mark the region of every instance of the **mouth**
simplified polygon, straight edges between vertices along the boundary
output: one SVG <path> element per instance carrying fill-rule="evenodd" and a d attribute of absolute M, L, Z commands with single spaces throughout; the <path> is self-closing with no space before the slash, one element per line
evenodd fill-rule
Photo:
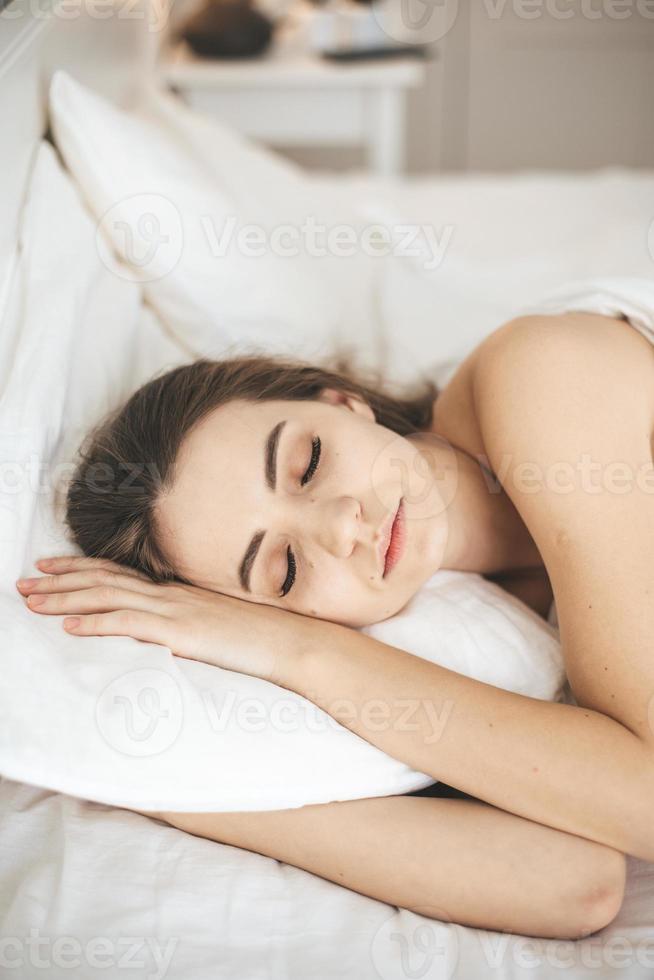
<path fill-rule="evenodd" d="M 386 577 L 399 561 L 404 551 L 406 536 L 403 499 L 401 498 L 396 511 L 387 522 L 378 546 L 378 552 L 382 574 L 382 579 Z"/>

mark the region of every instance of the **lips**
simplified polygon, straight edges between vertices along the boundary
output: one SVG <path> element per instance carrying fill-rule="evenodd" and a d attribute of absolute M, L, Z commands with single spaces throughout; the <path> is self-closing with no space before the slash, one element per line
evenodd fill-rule
<path fill-rule="evenodd" d="M 405 537 L 405 527 L 403 502 L 401 498 L 398 507 L 395 513 L 389 516 L 383 531 L 378 547 L 379 560 L 382 577 L 386 577 L 390 571 L 399 560 L 404 549 Z"/>

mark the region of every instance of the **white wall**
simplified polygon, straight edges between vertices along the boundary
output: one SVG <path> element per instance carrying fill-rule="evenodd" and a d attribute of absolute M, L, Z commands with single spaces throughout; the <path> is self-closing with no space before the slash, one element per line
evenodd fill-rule
<path fill-rule="evenodd" d="M 478 169 L 502 170 L 513 167 L 584 168 L 615 164 L 654 166 L 654 2 L 613 2 L 609 0 L 553 0 L 527 3 L 482 1 L 467 5 L 467 29 L 451 41 L 457 50 L 450 52 L 450 63 L 459 56 L 467 65 L 467 85 L 449 85 L 449 99 L 446 103 L 447 126 L 461 132 L 452 147 L 442 146 L 442 159 L 448 166 Z M 415 163 L 429 165 L 425 157 Z"/>

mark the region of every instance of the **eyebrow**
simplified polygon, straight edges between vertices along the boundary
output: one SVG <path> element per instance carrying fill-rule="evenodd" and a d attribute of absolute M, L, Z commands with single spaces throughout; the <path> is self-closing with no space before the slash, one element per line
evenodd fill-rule
<path fill-rule="evenodd" d="M 266 440 L 264 451 L 264 472 L 266 484 L 273 492 L 276 488 L 277 470 L 277 456 L 280 437 L 287 420 L 282 420 L 273 427 Z M 252 568 L 265 535 L 266 530 L 257 530 L 253 536 L 247 548 L 239 568 L 239 580 L 242 587 L 246 592 L 251 593 L 250 580 Z"/>

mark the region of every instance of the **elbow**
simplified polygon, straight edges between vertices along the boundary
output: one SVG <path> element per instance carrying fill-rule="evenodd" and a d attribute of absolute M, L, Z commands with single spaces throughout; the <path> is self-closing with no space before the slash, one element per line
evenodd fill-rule
<path fill-rule="evenodd" d="M 530 910 L 536 915 L 538 924 L 535 928 L 530 924 L 530 934 L 557 940 L 577 940 L 591 935 L 608 926 L 616 918 L 623 902 L 626 878 L 626 858 L 624 854 L 612 848 L 578 837 L 576 858 L 557 866 L 552 866 L 548 885 L 537 898 L 537 907 Z"/>
<path fill-rule="evenodd" d="M 626 879 L 626 856 L 620 852 L 606 847 L 596 861 L 592 872 L 579 882 L 579 888 L 576 894 L 568 904 L 568 914 L 569 934 L 563 938 L 582 938 L 606 927 L 616 918 L 623 903 Z"/>

